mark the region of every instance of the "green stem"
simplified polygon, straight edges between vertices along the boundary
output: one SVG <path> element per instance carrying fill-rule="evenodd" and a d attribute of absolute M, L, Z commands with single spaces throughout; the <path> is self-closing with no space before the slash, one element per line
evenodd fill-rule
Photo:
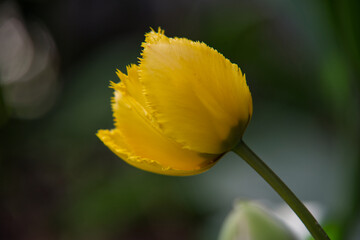
<path fill-rule="evenodd" d="M 239 145 L 232 150 L 245 160 L 264 180 L 270 184 L 270 185 L 283 199 L 292 209 L 297 215 L 307 228 L 313 237 L 317 240 L 325 240 L 329 238 L 325 232 L 316 220 L 309 211 L 304 205 L 296 196 L 285 184 L 263 161 L 242 141 L 241 141 Z"/>

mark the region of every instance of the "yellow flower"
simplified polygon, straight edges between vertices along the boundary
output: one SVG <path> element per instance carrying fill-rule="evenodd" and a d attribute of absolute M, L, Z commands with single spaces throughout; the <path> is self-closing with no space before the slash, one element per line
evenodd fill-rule
<path fill-rule="evenodd" d="M 139 65 L 131 65 L 127 67 L 127 75 L 118 70 L 117 74 L 122 81 L 110 84 L 115 91 L 112 105 L 115 121 L 115 128 L 111 130 L 99 130 L 97 136 L 116 154 L 128 163 L 141 169 L 161 174 L 180 176 L 198 174 L 210 168 L 225 153 L 233 148 L 240 141 L 252 114 L 252 98 L 244 76 L 238 66 L 232 63 L 222 55 L 215 50 L 203 43 L 191 41 L 184 38 L 169 38 L 164 35 L 164 31 L 159 28 L 158 32 L 152 31 L 145 35 L 145 41 L 142 45 L 143 50 Z"/>

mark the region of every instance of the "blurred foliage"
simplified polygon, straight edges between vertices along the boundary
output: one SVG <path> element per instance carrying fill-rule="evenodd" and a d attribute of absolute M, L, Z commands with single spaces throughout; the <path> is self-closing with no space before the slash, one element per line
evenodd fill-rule
<path fill-rule="evenodd" d="M 266 198 L 274 202 L 282 202 L 255 173 L 230 153 L 210 171 L 198 176 L 183 178 L 165 177 L 143 172 L 127 165 L 110 152 L 95 136 L 96 129 L 112 127 L 109 80 L 117 81 L 115 69 L 125 70 L 126 65 L 137 62 L 144 33 L 159 26 L 165 29 L 167 35 L 184 37 L 205 42 L 239 65 L 246 76 L 254 99 L 254 117 L 244 137 L 303 200 L 317 201 L 325 210 L 323 222 L 335 223 L 326 227 L 335 239 L 357 239 L 360 219 L 360 155 L 359 98 L 360 54 L 359 3 L 355 1 L 291 1 L 275 0 L 237 1 L 233 0 L 217 1 L 163 1 L 157 0 L 119 1 L 115 0 L 99 1 L 67 0 L 63 1 L 9 0 L 0 4 L 0 109 L 0 159 L 1 193 L 0 239 L 215 239 L 235 197 Z M 24 74 L 10 83 L 4 74 L 12 66 L 24 66 L 24 59 L 31 61 L 28 68 L 22 68 Z M 10 34 L 3 29 L 12 31 L 13 41 L 8 41 Z M 4 41 L 12 51 L 4 51 Z M 10 57 L 5 52 L 13 53 Z"/>
<path fill-rule="evenodd" d="M 241 239 L 264 240 L 294 240 L 295 237 L 291 231 L 281 222 L 267 209 L 259 203 L 239 201 L 235 205 L 232 211 L 225 220 L 219 235 L 219 240 L 234 240 Z"/>
<path fill-rule="evenodd" d="M 341 224 L 334 222 L 330 223 L 327 223 L 323 225 L 324 229 L 327 233 L 330 239 L 335 240 L 339 240 L 344 238 L 341 235 L 341 231 L 340 226 Z M 315 238 L 309 237 L 308 240 L 312 240 Z"/>

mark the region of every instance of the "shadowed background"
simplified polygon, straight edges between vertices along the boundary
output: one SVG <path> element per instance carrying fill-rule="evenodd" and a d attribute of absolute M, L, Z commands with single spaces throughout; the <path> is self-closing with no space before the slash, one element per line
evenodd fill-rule
<path fill-rule="evenodd" d="M 273 206 L 280 207 L 284 203 L 267 184 L 237 156 L 229 153 L 208 172 L 193 177 L 169 177 L 152 174 L 134 168 L 119 159 L 95 137 L 96 130 L 112 128 L 109 81 L 118 81 L 115 72 L 117 68 L 124 71 L 127 64 L 138 62 L 145 31 L 161 26 L 169 37 L 177 36 L 205 42 L 239 65 L 244 73 L 253 96 L 254 116 L 243 138 L 279 175 L 301 199 L 315 204 L 322 223 L 335 239 L 360 239 L 360 170 L 359 97 L 360 55 L 359 4 L 354 1 L 288 1 L 276 0 L 236 1 L 195 0 L 175 1 L 59 0 L 53 1 L 34 0 L 0 2 L 0 176 L 1 180 L 0 221 L 0 239 L 152 239 L 200 239 L 215 240 L 226 215 L 236 199 L 265 199 Z"/>

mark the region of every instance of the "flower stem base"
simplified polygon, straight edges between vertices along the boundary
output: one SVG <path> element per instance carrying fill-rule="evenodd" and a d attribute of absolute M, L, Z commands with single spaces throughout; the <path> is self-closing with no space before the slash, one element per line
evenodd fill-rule
<path fill-rule="evenodd" d="M 297 215 L 307 228 L 313 237 L 317 240 L 326 240 L 330 239 L 310 212 L 304 205 L 296 196 L 278 176 L 246 145 L 242 140 L 233 150 L 234 152 L 242 158 L 276 191 Z"/>

